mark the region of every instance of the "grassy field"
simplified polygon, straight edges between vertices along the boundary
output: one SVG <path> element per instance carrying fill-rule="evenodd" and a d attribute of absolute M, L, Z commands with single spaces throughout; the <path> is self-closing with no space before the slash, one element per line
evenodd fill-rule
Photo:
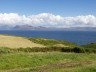
<path fill-rule="evenodd" d="M 11 36 L 5 35 L 0 35 L 0 47 L 4 47 L 13 48 L 13 49 L 16 48 L 24 48 L 31 47 L 29 48 L 36 47 L 45 47 L 43 45 L 39 44 L 37 44 L 31 41 L 26 38 L 22 37 Z"/>
<path fill-rule="evenodd" d="M 80 46 L 70 42 L 66 41 L 57 40 L 41 38 L 28 38 L 12 36 L 4 35 L 0 35 L 0 72 L 96 72 L 96 43 L 92 43 L 87 45 Z"/>
<path fill-rule="evenodd" d="M 71 72 L 69 71 L 76 72 L 96 72 L 96 55 L 94 54 L 88 54 L 78 53 L 80 54 L 76 53 L 71 53 L 55 52 L 35 52 L 33 53 L 17 53 L 1 54 L 0 57 L 0 72 Z"/>

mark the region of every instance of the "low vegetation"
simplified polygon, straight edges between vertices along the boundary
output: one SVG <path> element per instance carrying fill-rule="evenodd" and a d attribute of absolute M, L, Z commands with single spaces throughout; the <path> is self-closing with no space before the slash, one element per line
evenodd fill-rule
<path fill-rule="evenodd" d="M 96 53 L 96 43 L 91 43 L 89 44 L 81 46 L 84 47 L 84 48 L 86 52 L 90 52 L 93 53 L 91 52 Z"/>
<path fill-rule="evenodd" d="M 90 69 L 90 72 L 95 72 L 96 70 L 96 55 L 94 54 L 80 54 L 70 53 L 54 52 L 49 52 L 43 53 L 45 52 L 41 53 L 43 52 L 35 52 L 33 53 L 14 53 L 4 54 L 0 55 L 0 70 L 3 72 L 8 72 L 6 71 L 11 72 L 35 72 L 33 71 L 38 72 L 56 72 L 54 71 L 61 72 L 65 71 L 70 72 L 72 70 L 74 71 L 72 72 L 77 71 L 83 68 L 84 67 L 86 69 Z M 87 72 L 89 70 L 85 71 Z M 85 70 L 80 70 L 83 71 Z"/>
<path fill-rule="evenodd" d="M 91 44 L 83 45 L 83 47 L 91 49 L 96 49 L 96 43 L 89 43 Z"/>
<path fill-rule="evenodd" d="M 7 42 L 5 37 L 1 37 L 3 38 L 2 40 L 0 35 L 1 42 L 0 40 L 0 42 L 1 46 L 3 42 L 4 43 L 5 41 L 7 45 L 10 39 L 10 44 L 12 44 L 16 46 L 14 47 L 14 46 L 11 45 L 11 48 L 8 46 L 7 46 L 4 44 L 2 48 L 0 45 L 0 72 L 71 72 L 96 72 L 96 43 L 93 43 L 85 45 L 80 46 L 76 44 L 69 42 L 65 41 L 57 40 L 42 38 L 27 38 L 21 37 L 10 36 L 6 35 L 8 41 Z M 23 41 L 27 42 L 27 41 L 32 43 L 34 45 L 31 47 L 27 47 L 29 46 L 25 44 L 24 43 Z M 22 39 L 22 47 L 17 44 L 20 42 L 21 42 L 21 38 Z M 17 47 L 18 46 L 18 48 L 15 48 L 15 47 Z M 25 47 L 25 45 L 26 45 L 26 49 Z M 41 47 L 39 47 L 40 44 Z M 34 46 L 35 45 L 36 45 L 38 46 Z M 20 37 L 20 41 L 19 40 Z M 17 41 L 18 43 L 16 43 Z M 3 41 L 4 39 L 4 42 Z M 14 43 L 15 41 L 15 44 Z M 30 43 L 29 44 L 30 46 Z"/>
<path fill-rule="evenodd" d="M 69 41 L 56 40 L 52 39 L 40 38 L 30 38 L 28 39 L 35 43 L 41 44 L 49 47 L 58 46 L 60 47 L 61 44 L 61 47 L 73 47 L 77 45 L 75 43 L 67 42 Z"/>

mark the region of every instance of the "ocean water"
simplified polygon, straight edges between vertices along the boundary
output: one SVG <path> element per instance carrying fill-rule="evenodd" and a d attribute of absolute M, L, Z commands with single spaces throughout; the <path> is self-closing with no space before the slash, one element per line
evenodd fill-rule
<path fill-rule="evenodd" d="M 76 43 L 80 45 L 88 44 L 89 43 L 96 42 L 96 31 L 41 31 L 27 30 L 23 31 L 25 30 L 0 30 L 0 34 L 4 34 L 13 35 L 19 36 L 32 37 L 39 38 L 37 37 L 42 38 L 47 38 L 60 40 L 64 40 Z"/>

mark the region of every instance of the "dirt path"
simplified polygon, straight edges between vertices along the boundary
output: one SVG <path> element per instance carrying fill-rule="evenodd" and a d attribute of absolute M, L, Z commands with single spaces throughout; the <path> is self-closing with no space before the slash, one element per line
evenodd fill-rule
<path fill-rule="evenodd" d="M 78 61 L 80 62 L 77 61 L 75 62 L 67 62 L 61 63 L 51 64 L 43 66 L 39 66 L 32 68 L 33 67 L 28 68 L 14 69 L 10 70 L 0 71 L 1 72 L 21 72 L 22 71 L 23 72 L 24 70 L 27 71 L 28 70 L 30 72 L 50 72 L 50 70 L 58 68 L 68 68 L 75 67 L 79 65 L 80 66 L 92 64 L 96 63 L 96 62 L 88 61 Z M 34 70 L 36 69 L 41 69 L 39 70 Z"/>
<path fill-rule="evenodd" d="M 67 62 L 63 63 L 51 64 L 43 67 L 41 68 L 46 69 L 44 70 L 32 71 L 33 72 L 50 72 L 50 70 L 55 69 L 56 69 L 60 68 L 58 69 L 63 68 L 68 68 L 75 67 L 79 65 L 80 66 L 92 64 L 94 64 L 90 61 L 85 61 L 81 62 Z"/>

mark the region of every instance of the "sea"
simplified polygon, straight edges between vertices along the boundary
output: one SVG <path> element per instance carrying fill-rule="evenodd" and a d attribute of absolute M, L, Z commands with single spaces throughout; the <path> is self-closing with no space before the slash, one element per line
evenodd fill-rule
<path fill-rule="evenodd" d="M 96 31 L 44 31 L 30 30 L 0 30 L 0 34 L 14 35 L 19 36 L 29 37 L 36 38 L 46 38 L 59 40 L 63 40 L 75 43 L 81 45 L 89 44 L 90 43 L 96 42 Z"/>

